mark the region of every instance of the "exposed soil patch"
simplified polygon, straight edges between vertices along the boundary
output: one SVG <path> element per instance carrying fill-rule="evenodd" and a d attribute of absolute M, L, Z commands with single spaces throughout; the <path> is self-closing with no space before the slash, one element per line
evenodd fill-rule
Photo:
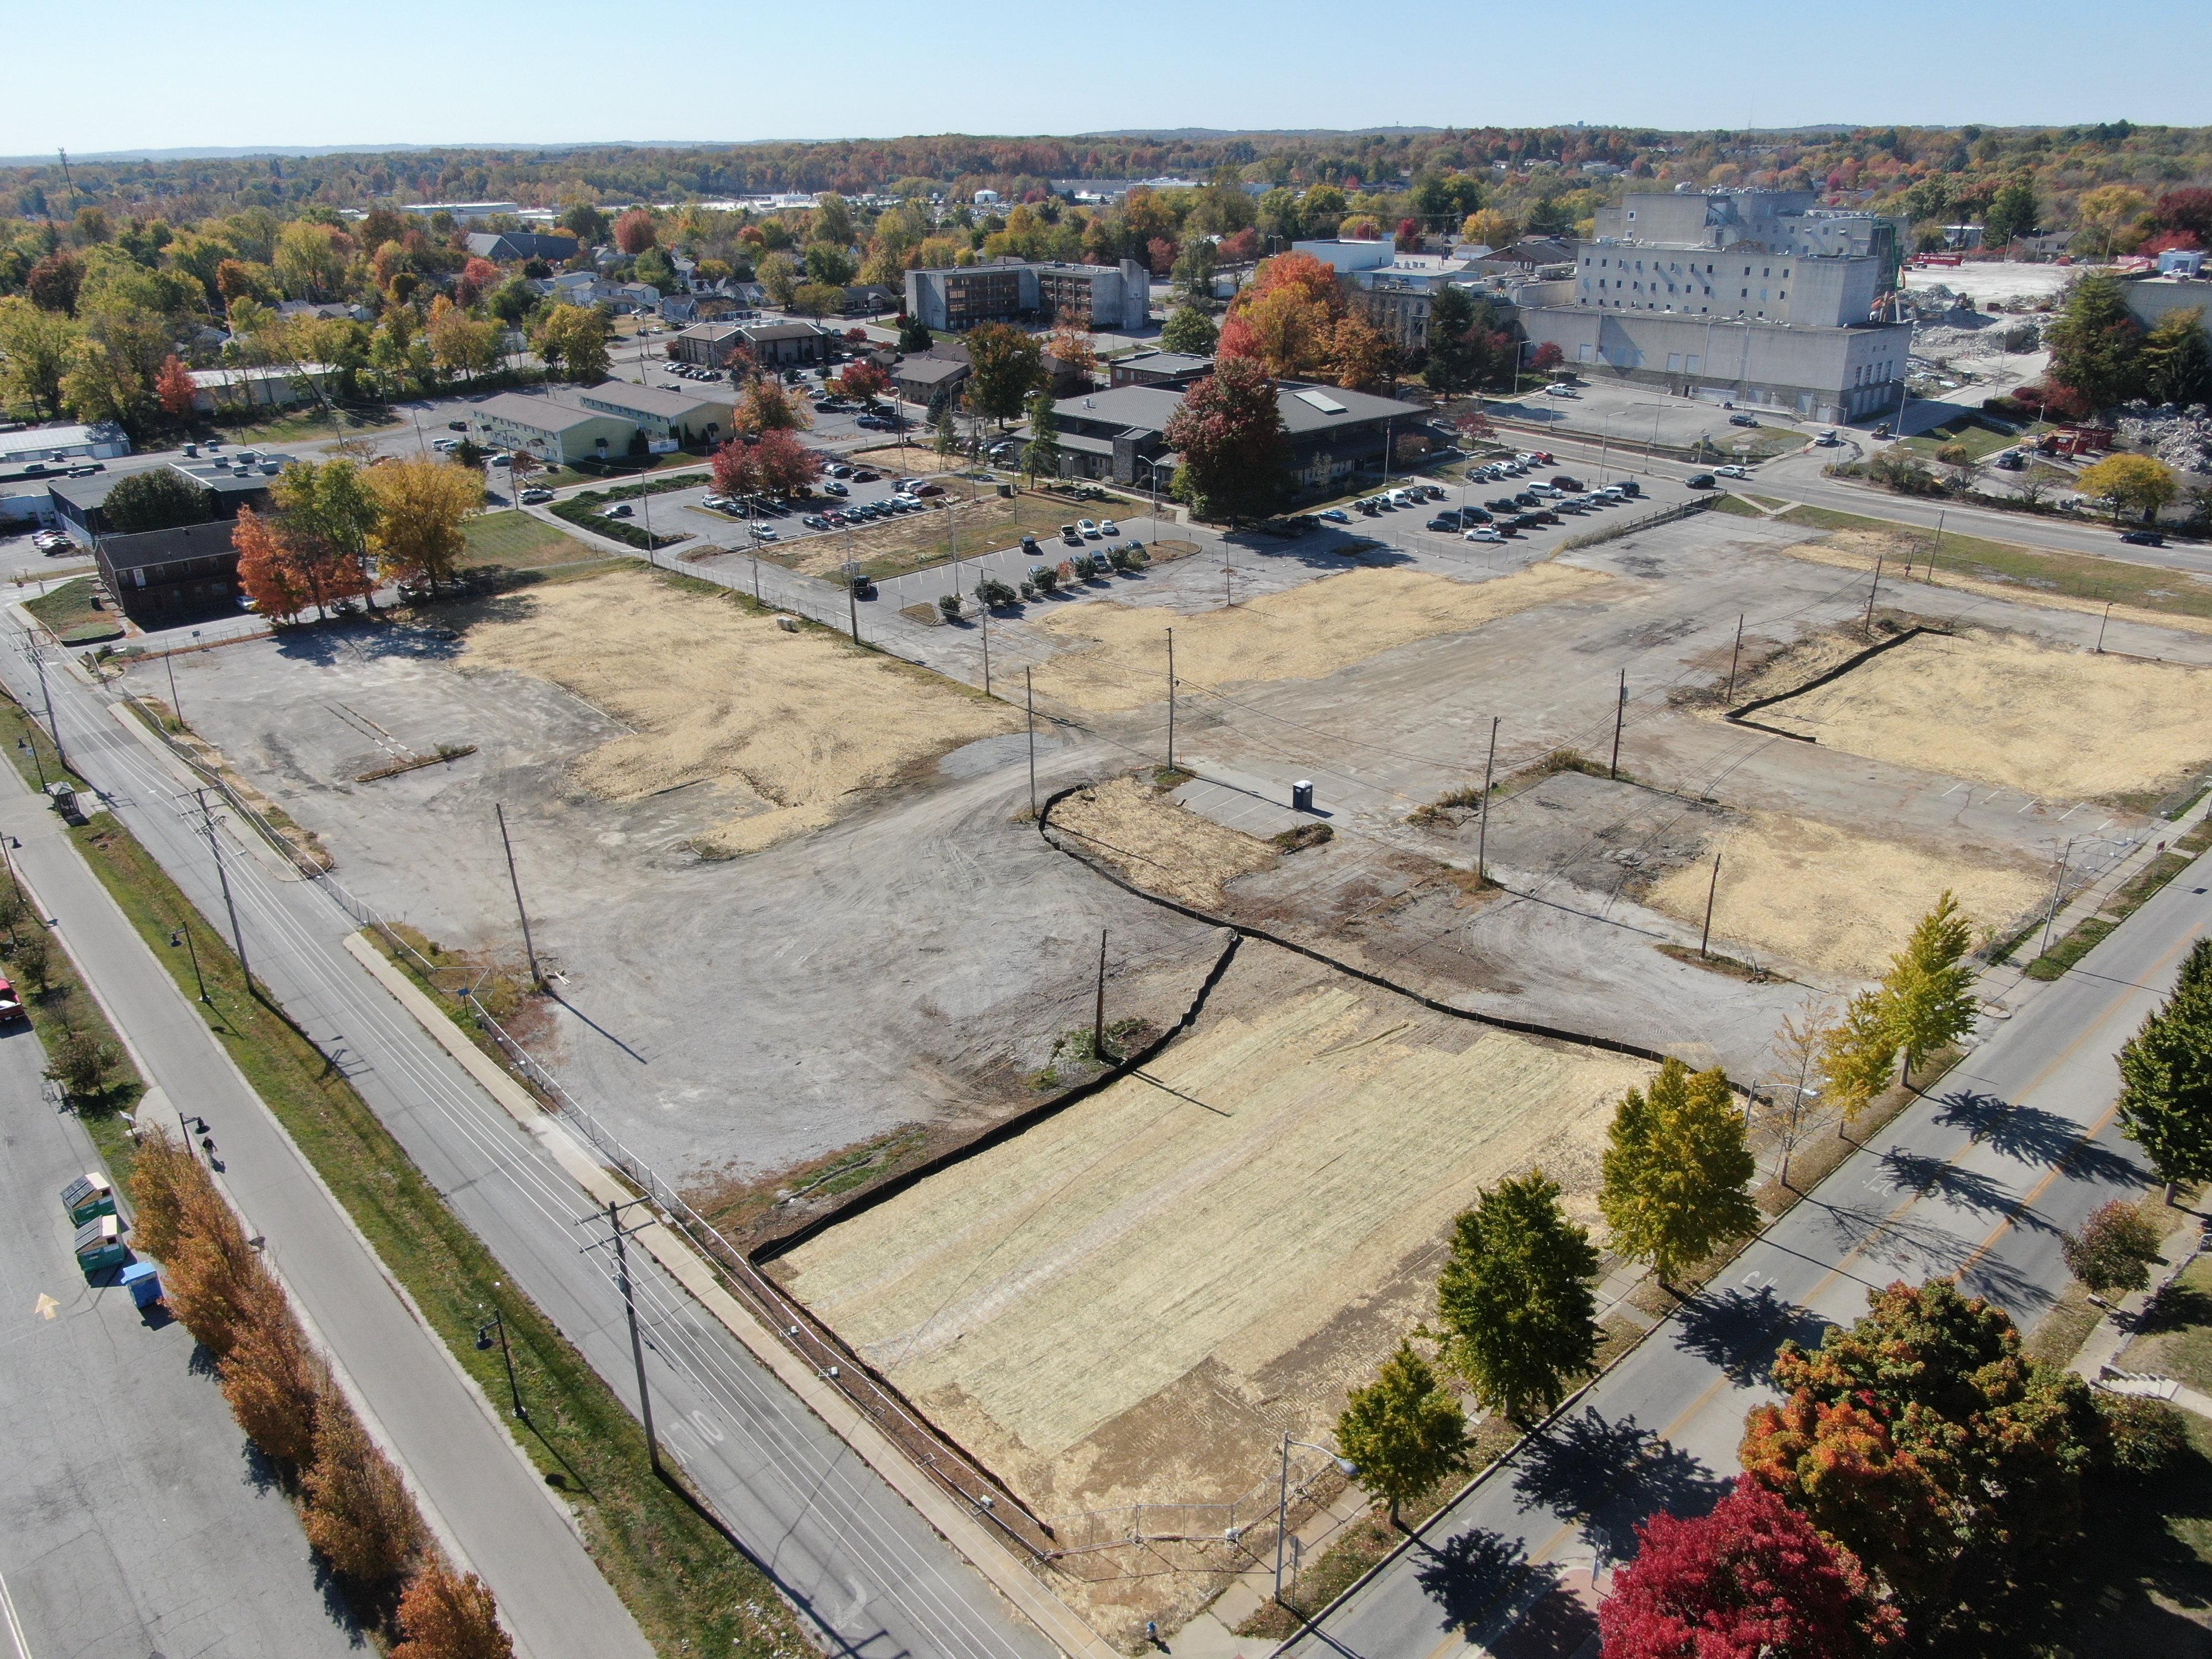
<path fill-rule="evenodd" d="M 468 622 L 466 606 L 451 613 L 467 627 L 465 667 L 512 669 L 558 683 L 633 729 L 580 757 L 571 769 L 577 781 L 601 799 L 628 803 L 696 783 L 711 786 L 729 805 L 729 818 L 702 838 L 702 851 L 748 853 L 828 823 L 854 792 L 893 782 L 909 769 L 952 747 L 1013 727 L 1010 712 L 815 630 L 791 633 L 726 599 L 684 593 L 641 571 L 618 570 L 591 580 L 533 590 L 503 601 L 498 615 Z"/>
<path fill-rule="evenodd" d="M 1595 593 L 1614 580 L 1601 573 L 1553 562 L 1487 581 L 1469 584 L 1426 572 L 1364 568 L 1351 570 L 1228 608 L 1190 615 L 1099 599 L 1058 610 L 1040 624 L 1048 632 L 1088 646 L 1056 655 L 1037 671 L 1037 690 L 1098 712 L 1132 708 L 1164 699 L 1167 668 L 1166 628 L 1176 629 L 1176 674 L 1187 688 L 1210 688 L 1239 682 L 1322 678 L 1382 652 L 1435 635 L 1465 632 L 1507 616 Z"/>
<path fill-rule="evenodd" d="M 1204 909 L 1217 910 L 1222 903 L 1224 884 L 1273 865 L 1280 854 L 1259 838 L 1212 823 L 1174 802 L 1147 782 L 1125 776 L 1066 797 L 1052 812 L 1052 827 L 1069 836 L 1084 854 L 1111 866 L 1139 886 Z"/>

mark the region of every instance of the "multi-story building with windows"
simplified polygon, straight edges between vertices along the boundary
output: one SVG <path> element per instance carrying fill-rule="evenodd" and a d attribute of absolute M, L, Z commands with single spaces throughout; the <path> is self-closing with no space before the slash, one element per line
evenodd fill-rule
<path fill-rule="evenodd" d="M 1050 322 L 1066 320 L 1088 330 L 1142 328 L 1150 316 L 1150 275 L 1141 264 L 1126 259 L 1115 265 L 1073 264 L 1002 259 L 991 264 L 906 272 L 905 310 L 933 329 L 960 333 L 982 323 Z"/>
<path fill-rule="evenodd" d="M 1899 404 L 1911 325 L 1875 319 L 1878 307 L 1897 281 L 1897 225 L 1873 215 L 1817 210 L 1810 192 L 1744 191 L 1633 195 L 1597 213 L 1595 239 L 1577 245 L 1571 283 L 1548 285 L 1516 313 L 1530 342 L 1558 344 L 1569 362 L 1598 374 L 1660 384 L 1684 395 L 1785 409 L 1807 418 L 1839 422 L 1871 417 Z"/>

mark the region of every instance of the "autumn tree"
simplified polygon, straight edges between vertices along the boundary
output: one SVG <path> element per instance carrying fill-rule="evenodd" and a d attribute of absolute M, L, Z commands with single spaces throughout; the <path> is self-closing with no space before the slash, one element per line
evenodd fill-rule
<path fill-rule="evenodd" d="M 1682 1268 L 1705 1257 L 1723 1241 L 1757 1231 L 1760 1215 L 1747 1190 L 1755 1166 L 1747 1142 L 1744 1115 L 1735 1103 L 1724 1073 L 1717 1068 L 1694 1074 L 1679 1060 L 1668 1056 L 1646 1091 L 1628 1090 L 1616 1112 L 1604 1158 L 1601 1208 L 1612 1231 L 1612 1245 L 1622 1255 L 1650 1263 L 1662 1284 L 1670 1283 Z"/>
<path fill-rule="evenodd" d="M 313 1460 L 303 1480 L 306 1498 L 304 1528 L 309 1541 L 337 1572 L 362 1585 L 375 1586 L 393 1578 L 409 1565 L 428 1538 L 423 1523 L 394 1466 L 371 1439 L 352 1409 L 340 1408 L 318 1412 L 313 1443 Z"/>
<path fill-rule="evenodd" d="M 1099 362 L 1097 352 L 1088 329 L 1064 321 L 1054 331 L 1046 348 L 1047 354 L 1059 363 L 1061 369 L 1079 376 L 1085 387 L 1091 384 Z"/>
<path fill-rule="evenodd" d="M 624 255 L 635 258 L 656 244 L 657 228 L 653 215 L 642 208 L 632 208 L 621 215 L 615 222 L 613 234 L 616 246 Z"/>
<path fill-rule="evenodd" d="M 484 489 L 482 474 L 453 463 L 419 457 L 386 462 L 368 474 L 378 510 L 372 543 L 384 579 L 434 587 L 450 579 L 467 545 L 464 528 L 466 520 L 483 509 Z"/>
<path fill-rule="evenodd" d="M 1505 1181 L 1479 1196 L 1476 1206 L 1456 1218 L 1450 1255 L 1439 1277 L 1438 1314 L 1451 1339 L 1443 1357 L 1468 1379 L 1482 1406 L 1523 1425 L 1554 1409 L 1576 1377 L 1593 1369 L 1598 1334 L 1591 1284 L 1600 1261 L 1585 1231 L 1567 1218 L 1559 1205 L 1560 1188 L 1540 1171 Z"/>
<path fill-rule="evenodd" d="M 1784 1401 L 1752 1409 L 1739 1455 L 1744 1469 L 1872 1569 L 1898 1597 L 1918 1640 L 1931 1645 L 1955 1613 L 1969 1617 L 2027 1586 L 2038 1562 L 2078 1534 L 2081 1478 L 2091 1463 L 2099 1429 L 2085 1381 L 2026 1355 L 2009 1316 L 1938 1279 L 1915 1288 L 1899 1283 L 1869 1293 L 1869 1311 L 1847 1329 L 1831 1327 L 1817 1351 L 1784 1341 L 1770 1372 Z"/>
<path fill-rule="evenodd" d="M 1904 1080 L 1909 1083 L 1911 1070 L 1923 1057 L 1970 1032 L 1977 1017 L 1972 971 L 1965 961 L 1972 944 L 1972 926 L 1952 892 L 1947 889 L 1915 928 L 1904 951 L 1893 957 L 1883 985 L 1891 1032 L 1904 1059 Z"/>
<path fill-rule="evenodd" d="M 881 397 L 892 388 L 892 378 L 886 369 L 871 359 L 861 358 L 847 366 L 838 376 L 839 390 L 847 397 L 864 401 Z"/>
<path fill-rule="evenodd" d="M 284 1464 L 300 1468 L 313 1455 L 318 1407 L 328 1383 L 279 1287 L 264 1275 L 246 1291 L 232 1347 L 221 1365 L 221 1389 L 240 1426 L 264 1455 Z"/>
<path fill-rule="evenodd" d="M 710 457 L 710 469 L 714 488 L 719 493 L 733 497 L 749 497 L 762 492 L 761 472 L 752 446 L 738 438 L 721 445 Z"/>
<path fill-rule="evenodd" d="M 375 586 L 368 568 L 369 543 L 379 520 L 379 501 L 362 468 L 342 458 L 324 463 L 293 462 L 280 475 L 271 494 L 279 510 L 278 532 L 317 610 L 370 594 Z"/>
<path fill-rule="evenodd" d="M 787 310 L 799 315 L 820 318 L 842 310 L 844 301 L 843 288 L 817 283 L 810 282 L 794 285 L 785 304 Z"/>
<path fill-rule="evenodd" d="M 249 507 L 241 507 L 232 526 L 232 546 L 239 556 L 238 577 L 241 589 L 261 614 L 278 621 L 294 621 L 314 602 L 306 577 L 275 520 L 264 518 Z"/>
<path fill-rule="evenodd" d="M 1387 1500 L 1390 1522 L 1396 1526 L 1402 1504 L 1431 1490 L 1447 1475 L 1467 1468 L 1464 1411 L 1430 1364 L 1403 1341 L 1371 1385 L 1352 1390 L 1337 1427 L 1337 1445 L 1355 1465 L 1364 1489 Z"/>
<path fill-rule="evenodd" d="M 2144 524 L 2154 523 L 2160 510 L 2172 501 L 2179 493 L 2179 483 L 2172 470 L 2155 456 L 2118 453 L 2083 470 L 2075 481 L 2075 488 L 2082 495 L 2107 503 L 2116 523 L 2124 512 L 2139 514 Z"/>
<path fill-rule="evenodd" d="M 70 1024 L 46 1041 L 46 1064 L 42 1075 L 60 1085 L 65 1097 L 82 1103 L 95 1101 L 102 1095 L 122 1056 L 114 1046 L 91 1030 Z"/>
<path fill-rule="evenodd" d="M 1020 414 L 1030 394 L 1045 381 L 1042 345 L 1035 337 L 1007 324 L 983 324 L 969 331 L 963 339 L 969 354 L 970 369 L 963 394 L 970 410 L 1004 427 Z"/>
<path fill-rule="evenodd" d="M 1838 1133 L 1894 1082 L 1899 1043 L 1887 998 L 1880 989 L 1868 989 L 1853 995 L 1840 1017 L 1826 1029 L 1819 1065 L 1827 1102 L 1839 1111 Z"/>
<path fill-rule="evenodd" d="M 268 1279 L 258 1255 L 248 1243 L 235 1216 L 202 1170 L 197 1178 L 179 1183 L 176 1235 L 165 1261 L 165 1299 L 176 1317 L 218 1361 L 226 1359 L 252 1316 Z"/>
<path fill-rule="evenodd" d="M 1336 349 L 1336 330 L 1347 308 L 1334 269 L 1311 255 L 1292 252 L 1263 261 L 1231 303 L 1221 331 L 1218 349 L 1222 357 L 1245 356 L 1258 358 L 1272 376 L 1281 378 L 1327 379 Z"/>
<path fill-rule="evenodd" d="M 471 307 L 501 282 L 501 274 L 498 265 L 481 257 L 471 256 L 467 261 L 455 281 L 455 298 L 462 307 Z"/>
<path fill-rule="evenodd" d="M 2062 1250 L 2069 1271 L 2097 1297 L 2144 1288 L 2149 1282 L 2149 1268 L 2160 1261 L 2161 1240 L 2156 1228 L 2130 1203 L 2114 1199 L 2093 1213 L 2078 1233 L 2062 1236 Z"/>
<path fill-rule="evenodd" d="M 198 390 L 190 371 L 179 358 L 172 353 L 164 362 L 155 381 L 155 392 L 163 411 L 175 420 L 185 421 L 193 414 Z"/>
<path fill-rule="evenodd" d="M 497 1620 L 495 1598 L 476 1575 L 456 1572 L 441 1557 L 433 1554 L 410 1580 L 398 1606 L 398 1623 L 404 1639 L 392 1649 L 392 1659 L 513 1659 L 513 1642 Z"/>
<path fill-rule="evenodd" d="M 1396 374 L 1399 352 L 1391 338 L 1361 313 L 1349 312 L 1336 321 L 1331 333 L 1327 369 L 1328 377 L 1335 384 L 1346 389 L 1371 392 L 1378 390 Z"/>
<path fill-rule="evenodd" d="M 169 1260 L 184 1235 L 187 1187 L 207 1179 L 189 1145 L 158 1124 L 142 1130 L 127 1182 L 135 1213 L 132 1237 L 136 1249 L 161 1261 Z"/>
<path fill-rule="evenodd" d="M 1826 1540 L 1805 1519 L 1748 1477 L 1741 1478 L 1705 1516 L 1687 1520 L 1663 1512 L 1637 1526 L 1638 1553 L 1619 1573 L 1599 1610 L 1604 1659 L 1860 1659 L 1892 1647 L 1903 1633 L 1896 1612 L 1881 1601 L 1856 1557 Z"/>
<path fill-rule="evenodd" d="M 1263 518 L 1278 510 L 1290 491 L 1290 447 L 1278 403 L 1278 388 L 1261 362 L 1252 356 L 1223 357 L 1213 374 L 1194 384 L 1170 418 L 1164 434 L 1167 445 L 1182 457 L 1174 477 L 1173 495 L 1203 516 L 1234 523 Z"/>
<path fill-rule="evenodd" d="M 732 416 L 734 427 L 738 432 L 759 434 L 772 431 L 803 430 L 811 426 L 811 415 L 774 374 L 757 374 L 748 381 Z"/>
<path fill-rule="evenodd" d="M 763 489 L 775 495 L 796 495 L 808 489 L 822 471 L 823 459 L 788 429 L 773 429 L 763 434 L 753 449 Z"/>

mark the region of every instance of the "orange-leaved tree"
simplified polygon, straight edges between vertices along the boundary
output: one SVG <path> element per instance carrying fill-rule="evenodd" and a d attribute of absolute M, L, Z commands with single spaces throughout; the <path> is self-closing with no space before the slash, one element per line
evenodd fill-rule
<path fill-rule="evenodd" d="M 275 620 L 293 621 L 310 606 L 313 599 L 304 574 L 276 523 L 258 514 L 249 507 L 241 507 L 233 526 L 232 543 L 240 557 L 238 574 L 240 585 L 260 613 Z"/>
<path fill-rule="evenodd" d="M 182 420 L 190 416 L 193 410 L 198 390 L 190 371 L 177 356 L 171 354 L 164 361 L 155 380 L 155 389 L 163 410 L 173 418 Z"/>
<path fill-rule="evenodd" d="M 392 1649 L 392 1659 L 510 1659 L 514 1650 L 511 1639 L 497 1622 L 495 1601 L 490 1590 L 473 1574 L 457 1573 L 442 1558 L 433 1557 L 414 1575 L 398 1604 L 398 1621 L 404 1639 Z"/>

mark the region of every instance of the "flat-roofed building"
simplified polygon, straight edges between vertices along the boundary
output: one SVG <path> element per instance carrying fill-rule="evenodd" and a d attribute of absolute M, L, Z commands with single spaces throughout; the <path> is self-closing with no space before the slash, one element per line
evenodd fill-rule
<path fill-rule="evenodd" d="M 509 392 L 495 395 L 469 410 L 471 438 L 486 447 L 526 452 L 548 465 L 572 465 L 580 460 L 627 453 L 637 425 L 619 415 L 588 410 L 550 398 Z"/>
<path fill-rule="evenodd" d="M 959 333 L 983 323 L 1066 322 L 1087 330 L 1115 331 L 1144 327 L 1150 318 L 1150 273 L 1132 258 L 1109 265 L 1001 259 L 989 264 L 906 272 L 906 311 L 933 329 Z"/>

